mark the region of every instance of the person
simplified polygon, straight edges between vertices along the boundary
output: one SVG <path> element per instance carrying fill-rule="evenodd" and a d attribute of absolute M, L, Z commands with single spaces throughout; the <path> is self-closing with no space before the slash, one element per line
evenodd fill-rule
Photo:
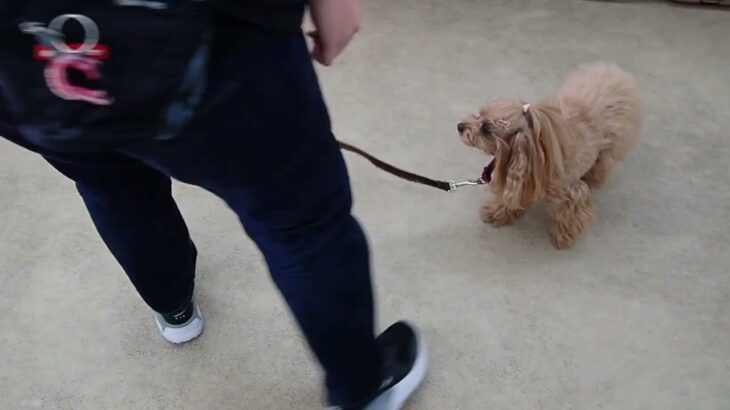
<path fill-rule="evenodd" d="M 14 96 L 22 95 L 3 68 L 11 59 L 0 59 L 0 135 L 43 156 L 56 170 L 73 180 L 100 235 L 154 315 L 162 337 L 173 343 L 184 343 L 201 335 L 205 323 L 194 295 L 195 268 L 197 251 L 171 193 L 171 178 L 201 187 L 220 197 L 238 215 L 245 230 L 261 250 L 274 281 L 324 371 L 327 399 L 334 408 L 399 409 L 424 378 L 427 362 L 425 345 L 414 326 L 399 321 L 377 337 L 374 333 L 374 308 L 367 241 L 361 227 L 351 214 L 351 191 L 346 167 L 331 129 L 330 122 L 311 59 L 327 66 L 344 50 L 359 28 L 359 0 L 308 0 L 315 31 L 309 33 L 315 43 L 311 53 L 301 27 L 306 0 L 260 0 L 249 2 L 219 2 L 214 11 L 215 36 L 210 45 L 207 90 L 192 119 L 175 138 L 127 141 L 111 149 L 51 149 L 35 142 L 24 129 L 13 122 Z M 157 7 L 165 1 L 114 1 L 120 7 Z"/>

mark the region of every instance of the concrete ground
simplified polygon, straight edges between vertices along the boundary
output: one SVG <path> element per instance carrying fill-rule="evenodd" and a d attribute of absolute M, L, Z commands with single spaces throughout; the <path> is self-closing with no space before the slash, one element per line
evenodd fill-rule
<path fill-rule="evenodd" d="M 597 195 L 598 222 L 573 251 L 555 251 L 548 241 L 545 212 L 539 208 L 516 226 L 498 231 L 481 225 L 476 210 L 487 195 L 479 188 L 448 195 L 396 180 L 357 158 L 348 156 L 357 201 L 356 210 L 372 241 L 382 327 L 401 317 L 420 324 L 430 342 L 432 372 L 409 409 L 730 409 L 730 147 L 727 132 L 730 127 L 730 12 L 707 8 L 681 8 L 662 1 L 512 0 L 367 0 L 364 30 L 336 67 L 321 72 L 338 135 L 404 167 L 440 178 L 472 177 L 484 163 L 483 158 L 461 146 L 455 132 L 456 121 L 484 101 L 499 96 L 541 97 L 551 92 L 577 64 L 600 59 L 616 61 L 639 78 L 646 95 L 647 117 L 642 144 L 607 188 Z M 321 396 L 318 373 L 270 281 L 256 249 L 242 233 L 233 215 L 214 197 L 196 188 L 178 185 L 175 192 L 200 250 L 199 294 L 208 322 L 204 337 L 184 347 L 170 347 L 159 338 L 151 316 L 97 236 L 72 185 L 35 156 L 2 141 L 0 153 L 0 409 L 317 409 Z"/>

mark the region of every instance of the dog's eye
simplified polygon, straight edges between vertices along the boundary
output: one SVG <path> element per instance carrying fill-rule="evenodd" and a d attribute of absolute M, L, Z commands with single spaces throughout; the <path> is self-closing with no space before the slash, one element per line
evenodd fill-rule
<path fill-rule="evenodd" d="M 490 134 L 491 132 L 490 124 L 486 122 L 482 124 L 481 129 L 482 130 L 484 134 Z"/>

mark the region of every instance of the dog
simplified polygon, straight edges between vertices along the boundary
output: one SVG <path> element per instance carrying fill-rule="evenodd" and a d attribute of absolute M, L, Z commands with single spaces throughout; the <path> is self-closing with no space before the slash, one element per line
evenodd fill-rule
<path fill-rule="evenodd" d="M 503 99 L 488 104 L 475 115 L 470 116 L 459 123 L 457 128 L 462 140 L 466 145 L 480 150 L 494 158 L 485 169 L 483 177 L 496 195 L 481 207 L 480 214 L 483 221 L 496 227 L 514 224 L 535 202 L 544 201 L 547 205 L 550 218 L 550 236 L 555 248 L 564 249 L 572 247 L 580 235 L 586 231 L 595 219 L 591 192 L 604 186 L 617 164 L 625 159 L 639 139 L 642 121 L 641 97 L 637 83 L 631 75 L 612 63 L 599 62 L 582 66 L 568 77 L 564 84 L 552 98 L 531 104 L 515 99 Z"/>

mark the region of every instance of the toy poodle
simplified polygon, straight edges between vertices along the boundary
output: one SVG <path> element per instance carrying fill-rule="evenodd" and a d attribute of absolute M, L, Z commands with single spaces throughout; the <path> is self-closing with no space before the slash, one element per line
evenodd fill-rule
<path fill-rule="evenodd" d="M 510 225 L 523 216 L 533 203 L 544 200 L 548 207 L 550 218 L 550 233 L 553 244 L 560 249 L 570 248 L 576 240 L 592 223 L 594 216 L 591 193 L 605 184 L 618 162 L 622 161 L 635 145 L 639 137 L 642 119 L 640 95 L 635 79 L 613 63 L 595 63 L 581 67 L 570 76 L 554 97 L 533 104 L 507 99 L 490 103 L 478 113 L 458 123 L 458 130 L 464 144 L 481 150 L 494 158 L 485 170 L 483 178 L 490 184 L 495 197 L 482 206 L 480 213 L 484 222 L 497 226 Z"/>

